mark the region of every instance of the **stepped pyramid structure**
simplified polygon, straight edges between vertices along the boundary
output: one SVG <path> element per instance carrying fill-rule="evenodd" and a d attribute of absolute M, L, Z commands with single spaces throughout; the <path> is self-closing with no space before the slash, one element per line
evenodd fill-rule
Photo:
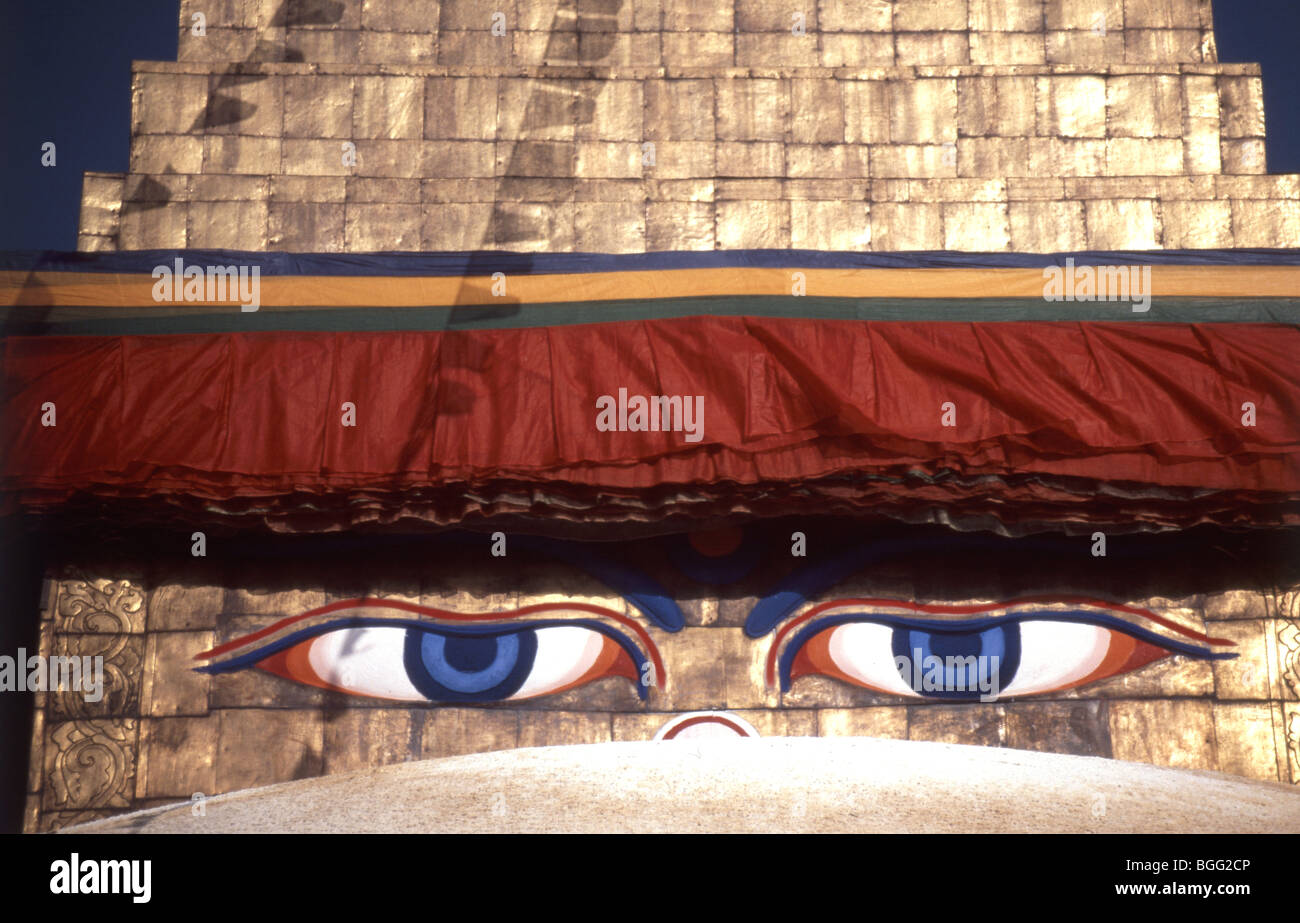
<path fill-rule="evenodd" d="M 366 3 L 331 0 L 183 0 L 178 61 L 135 63 L 130 173 L 86 175 L 79 249 L 216 248 L 330 252 L 476 250 L 625 252 L 759 248 L 1056 252 L 1071 250 L 1286 247 L 1300 245 L 1300 176 L 1267 174 L 1260 68 L 1217 62 L 1209 0 L 659 0 L 455 0 Z"/>

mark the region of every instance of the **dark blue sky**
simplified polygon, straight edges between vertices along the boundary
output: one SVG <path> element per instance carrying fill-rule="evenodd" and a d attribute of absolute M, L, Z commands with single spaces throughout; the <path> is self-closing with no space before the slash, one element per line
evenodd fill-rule
<path fill-rule="evenodd" d="M 0 1 L 0 81 L 4 88 L 0 122 L 3 127 L 3 221 L 0 225 L 0 249 L 75 249 L 82 173 L 86 170 L 118 172 L 127 168 L 130 115 L 130 63 L 132 59 L 175 60 L 177 46 L 178 0 L 43 0 L 36 2 Z M 1295 49 L 1300 33 L 1300 3 L 1295 0 L 1216 0 L 1215 13 L 1218 45 L 1221 61 L 1257 61 L 1263 65 L 1270 173 L 1300 172 L 1300 58 Z M 48 139 L 57 143 L 57 167 L 40 166 L 41 144 Z"/>

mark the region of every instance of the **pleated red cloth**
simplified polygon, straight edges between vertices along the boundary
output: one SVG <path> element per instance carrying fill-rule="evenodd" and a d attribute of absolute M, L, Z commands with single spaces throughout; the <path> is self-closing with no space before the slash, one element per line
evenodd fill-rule
<path fill-rule="evenodd" d="M 337 527 L 366 508 L 448 524 L 508 509 L 533 515 L 647 518 L 736 512 L 874 508 L 879 514 L 915 519 L 942 508 L 1012 521 L 1061 522 L 1130 514 L 1164 525 L 1210 520 L 1254 524 L 1296 523 L 1300 486 L 1300 330 L 1289 325 L 1066 322 L 957 323 L 696 317 L 550 327 L 444 332 L 281 332 L 186 335 L 8 337 L 3 342 L 0 394 L 4 405 L 0 490 L 6 507 L 48 510 L 74 497 L 152 499 L 177 510 L 201 501 L 210 515 L 247 509 L 316 511 L 311 528 Z M 699 442 L 682 432 L 601 431 L 597 399 L 627 395 L 697 397 L 703 401 Z M 344 425 L 345 403 L 354 407 L 355 426 Z"/>

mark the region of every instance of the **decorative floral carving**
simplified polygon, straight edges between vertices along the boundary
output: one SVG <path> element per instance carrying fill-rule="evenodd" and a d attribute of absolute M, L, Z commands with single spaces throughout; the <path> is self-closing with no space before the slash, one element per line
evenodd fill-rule
<path fill-rule="evenodd" d="M 72 633 L 138 633 L 144 631 L 144 591 L 129 580 L 95 579 L 67 579 L 59 581 L 56 631 Z"/>
<path fill-rule="evenodd" d="M 46 751 L 46 771 L 45 810 L 83 810 L 107 807 L 129 807 L 133 796 L 137 724 L 136 720 L 77 720 L 58 724 L 52 729 Z"/>
<path fill-rule="evenodd" d="M 1279 645 L 1278 651 L 1279 665 L 1284 683 L 1294 698 L 1300 698 L 1300 623 L 1283 621 L 1279 623 L 1277 636 Z"/>

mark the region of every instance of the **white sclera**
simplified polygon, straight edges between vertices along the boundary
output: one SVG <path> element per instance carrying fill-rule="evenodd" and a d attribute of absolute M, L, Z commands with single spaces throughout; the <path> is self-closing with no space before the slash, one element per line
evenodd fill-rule
<path fill-rule="evenodd" d="M 375 626 L 333 630 L 320 636 L 311 643 L 308 654 L 309 663 L 318 676 L 332 684 L 356 694 L 401 701 L 425 702 L 429 700 L 409 682 L 404 665 L 405 628 Z"/>
<path fill-rule="evenodd" d="M 1111 634 L 1106 628 L 1088 624 L 1046 620 L 1027 620 L 1019 623 L 1021 653 L 1019 666 L 1011 683 L 1000 692 L 1000 697 L 1032 694 L 1071 685 L 1089 675 L 1104 661 L 1110 646 Z"/>
<path fill-rule="evenodd" d="M 892 647 L 893 629 L 885 625 L 864 622 L 845 624 L 832 629 L 827 649 L 836 666 L 848 676 L 866 685 L 895 695 L 917 697 L 917 693 L 903 680 L 895 663 Z"/>
<path fill-rule="evenodd" d="M 547 693 L 577 680 L 594 665 L 604 646 L 604 636 L 595 631 L 578 626 L 554 626 L 536 630 L 537 650 L 532 670 L 522 687 L 508 699 L 522 699 Z"/>

